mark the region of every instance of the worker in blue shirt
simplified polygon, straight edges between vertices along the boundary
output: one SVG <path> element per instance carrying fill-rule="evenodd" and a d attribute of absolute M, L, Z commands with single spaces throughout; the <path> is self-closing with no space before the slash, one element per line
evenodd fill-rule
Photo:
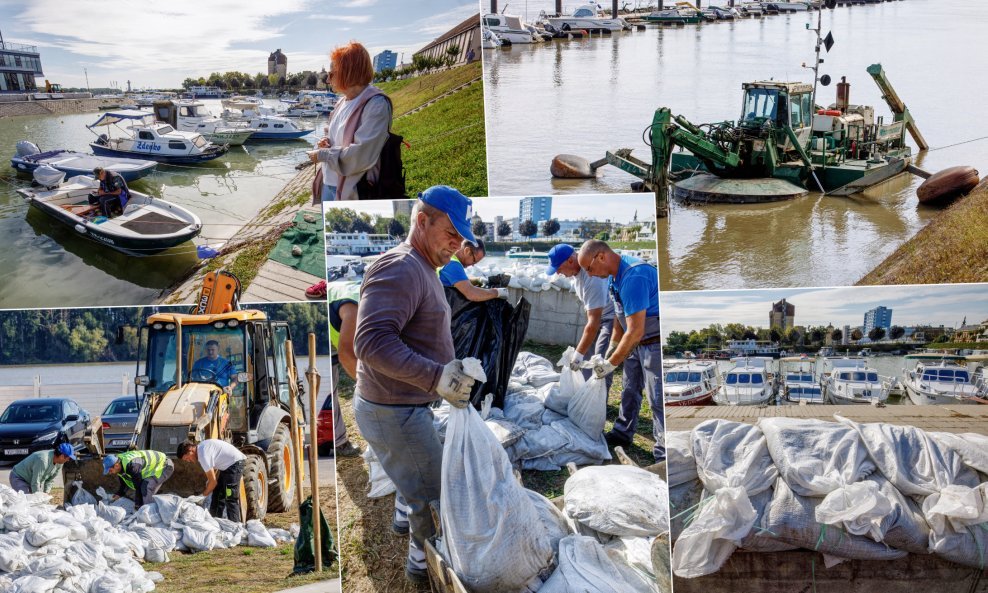
<path fill-rule="evenodd" d="M 467 299 L 474 302 L 481 302 L 498 298 L 508 298 L 508 288 L 493 288 L 487 289 L 474 286 L 466 273 L 465 268 L 476 264 L 485 257 L 485 247 L 482 240 L 478 239 L 476 245 L 464 240 L 460 247 L 450 259 L 449 263 L 437 270 L 439 278 L 443 286 L 454 288 L 458 291 Z"/>
<path fill-rule="evenodd" d="M 224 388 L 230 387 L 232 390 L 231 380 L 236 383 L 235 371 L 231 362 L 223 357 L 219 356 L 220 345 L 216 340 L 210 340 L 205 343 L 206 355 L 194 362 L 192 369 L 191 377 L 214 382 Z"/>
<path fill-rule="evenodd" d="M 611 431 L 604 436 L 611 446 L 629 446 L 635 433 L 644 388 L 649 400 L 653 417 L 654 455 L 657 462 L 665 460 L 661 353 L 657 269 L 638 259 L 617 254 L 604 241 L 590 240 L 583 244 L 578 256 L 579 265 L 591 276 L 609 279 L 610 294 L 615 306 L 615 323 L 607 358 L 593 368 L 596 377 L 602 378 L 612 373 L 619 364 L 624 364 L 623 385 L 620 413 Z"/>

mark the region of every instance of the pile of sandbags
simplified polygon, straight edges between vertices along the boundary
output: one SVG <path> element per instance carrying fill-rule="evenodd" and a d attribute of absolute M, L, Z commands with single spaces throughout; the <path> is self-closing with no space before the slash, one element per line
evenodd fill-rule
<path fill-rule="evenodd" d="M 466 269 L 468 275 L 473 278 L 481 277 L 488 278 L 502 274 L 506 274 L 510 276 L 508 287 L 534 292 L 555 290 L 575 292 L 575 285 L 572 279 L 558 274 L 546 275 L 546 263 L 526 263 L 518 262 L 511 266 L 504 267 L 492 262 L 486 262 L 482 262 Z"/>
<path fill-rule="evenodd" d="M 988 482 L 983 475 L 988 468 L 987 436 L 928 433 L 915 427 L 876 423 L 857 423 L 837 416 L 837 421 L 763 417 L 756 426 L 715 419 L 698 424 L 692 431 L 667 433 L 674 574 L 687 578 L 716 573 L 735 549 L 769 552 L 803 548 L 823 553 L 827 566 L 845 560 L 892 560 L 912 554 L 935 554 L 953 562 L 983 570 L 988 563 Z"/>
<path fill-rule="evenodd" d="M 50 504 L 51 496 L 44 494 L 22 494 L 0 483 L 0 523 L 4 527 L 0 537 L 0 591 L 44 593 L 142 593 L 153 590 L 162 577 L 157 572 L 146 572 L 141 562 L 167 562 L 170 551 L 201 551 L 240 545 L 269 546 L 294 539 L 295 535 L 286 530 L 265 528 L 260 522 L 252 521 L 245 526 L 223 519 L 214 519 L 199 504 L 201 497 L 182 498 L 172 495 L 160 495 L 137 511 L 123 502 L 109 504 L 81 488 L 63 511 Z"/>

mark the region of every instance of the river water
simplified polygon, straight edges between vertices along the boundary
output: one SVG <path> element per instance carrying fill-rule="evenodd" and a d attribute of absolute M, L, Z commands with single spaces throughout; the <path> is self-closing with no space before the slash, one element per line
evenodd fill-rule
<path fill-rule="evenodd" d="M 29 175 L 13 177 L 14 169 L 7 169 L 18 140 L 31 140 L 43 150 L 62 148 L 88 153 L 93 134 L 85 127 L 100 117 L 98 113 L 51 116 L 0 117 L 0 235 L 4 238 L 0 255 L 0 308 L 101 305 L 135 305 L 148 303 L 197 263 L 194 244 L 189 242 L 153 256 L 138 258 L 115 252 L 78 236 L 74 231 L 32 208 L 13 189 L 31 184 Z M 317 132 L 301 140 L 253 142 L 233 148 L 221 158 L 198 165 L 159 165 L 154 173 L 131 184 L 134 190 L 150 194 L 189 208 L 203 220 L 203 231 L 194 243 L 216 245 L 226 242 L 295 176 L 294 164 L 304 161 Z M 218 99 L 202 101 L 216 115 L 222 110 Z M 301 126 L 324 126 L 323 120 L 299 119 Z"/>
<path fill-rule="evenodd" d="M 742 82 L 763 79 L 811 81 L 812 75 L 800 65 L 813 59 L 814 34 L 805 25 L 818 14 L 811 12 L 675 28 L 656 28 L 601 37 L 484 51 L 490 188 L 492 195 L 539 195 L 549 193 L 627 192 L 633 177 L 609 166 L 597 180 L 552 180 L 548 168 L 554 154 L 571 153 L 597 160 L 609 149 L 630 146 L 641 159 L 651 160 L 641 135 L 658 107 L 666 106 L 697 124 L 739 117 Z M 937 211 L 916 205 L 917 178 L 902 176 L 850 198 L 826 197 L 816 194 L 776 204 L 684 206 L 672 200 L 670 216 L 658 224 L 660 274 L 663 290 L 844 285 L 853 284 L 927 223 Z M 851 103 L 875 105 L 877 115 L 891 115 L 865 68 L 879 61 L 933 150 L 917 156 L 915 164 L 930 171 L 967 163 L 987 171 L 988 139 L 948 148 L 955 143 L 988 135 L 988 126 L 980 116 L 980 98 L 988 92 L 988 78 L 973 74 L 959 41 L 979 39 L 988 10 L 976 0 L 962 0 L 946 5 L 928 0 L 909 0 L 823 11 L 823 32 L 832 31 L 837 42 L 820 69 L 836 81 L 846 75 L 851 85 Z M 818 104 L 834 102 L 834 85 L 818 90 Z M 530 17 L 553 3 L 532 1 L 527 5 Z M 523 12 L 517 5 L 508 11 Z"/>

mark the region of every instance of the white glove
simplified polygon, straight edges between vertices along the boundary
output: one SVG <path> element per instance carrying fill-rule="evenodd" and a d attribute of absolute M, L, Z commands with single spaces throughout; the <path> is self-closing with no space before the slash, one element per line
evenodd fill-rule
<path fill-rule="evenodd" d="M 581 365 L 584 360 L 584 355 L 578 352 L 579 351 L 574 351 L 569 366 L 570 370 L 575 372 L 581 370 Z"/>
<path fill-rule="evenodd" d="M 444 366 L 436 391 L 441 397 L 449 402 L 454 408 L 465 408 L 469 403 L 469 396 L 475 380 L 464 372 L 461 360 L 454 360 Z"/>
<path fill-rule="evenodd" d="M 619 342 L 611 341 L 605 353 L 604 359 L 609 359 L 616 350 L 618 346 Z"/>
<path fill-rule="evenodd" d="M 507 288 L 496 288 L 497 296 L 497 298 L 504 299 L 508 299 L 509 294 Z"/>
<path fill-rule="evenodd" d="M 594 376 L 598 379 L 602 379 L 613 372 L 616 368 L 616 366 L 612 364 L 607 360 L 603 360 L 594 366 Z"/>

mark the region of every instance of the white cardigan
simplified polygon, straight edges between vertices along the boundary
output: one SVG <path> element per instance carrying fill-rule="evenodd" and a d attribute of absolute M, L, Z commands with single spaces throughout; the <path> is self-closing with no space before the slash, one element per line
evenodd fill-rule
<path fill-rule="evenodd" d="M 330 125 L 329 133 L 330 147 L 321 149 L 317 152 L 317 160 L 321 163 L 324 185 L 338 186 L 340 176 L 345 177 L 344 185 L 336 191 L 341 200 L 358 200 L 356 185 L 366 171 L 370 181 L 376 181 L 378 175 L 380 154 L 388 137 L 392 116 L 390 102 L 384 97 L 371 97 L 364 106 L 359 125 L 355 131 L 353 141 L 350 145 L 342 147 L 346 125 L 355 108 L 367 94 L 376 91 L 375 87 L 369 86 L 352 100 L 342 99 L 337 103 Z"/>

